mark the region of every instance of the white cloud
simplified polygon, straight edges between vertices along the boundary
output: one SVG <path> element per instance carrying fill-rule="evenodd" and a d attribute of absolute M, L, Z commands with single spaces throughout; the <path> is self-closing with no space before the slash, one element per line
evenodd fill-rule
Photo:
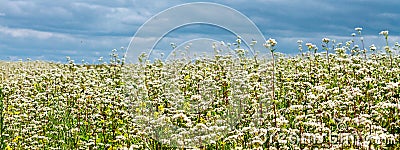
<path fill-rule="evenodd" d="M 59 38 L 69 38 L 69 36 L 62 34 L 60 34 L 49 32 L 38 31 L 30 29 L 24 29 L 10 28 L 2 26 L 0 26 L 0 33 L 3 34 L 11 36 L 15 38 L 36 38 L 40 39 Z"/>
<path fill-rule="evenodd" d="M 30 13 L 34 11 L 32 10 L 36 10 L 37 6 L 35 3 L 36 2 L 28 1 L 6 1 L 3 3 L 2 1 L 2 6 L 1 4 L 0 9 L 2 9 L 8 13 L 20 16 L 28 16 L 33 15 Z"/>
<path fill-rule="evenodd" d="M 394 19 L 395 19 L 399 18 L 400 14 L 396 13 L 388 13 L 387 12 L 383 13 L 377 14 L 377 16 L 385 18 Z"/>
<path fill-rule="evenodd" d="M 2 12 L 0 12 L 0 18 L 2 16 L 6 16 L 6 14 Z"/>

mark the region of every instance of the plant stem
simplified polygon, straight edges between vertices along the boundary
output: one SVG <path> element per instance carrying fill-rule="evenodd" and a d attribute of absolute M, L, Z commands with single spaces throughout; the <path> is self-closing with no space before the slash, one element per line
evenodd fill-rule
<path fill-rule="evenodd" d="M 273 71 L 272 72 L 272 98 L 274 109 L 274 117 L 275 127 L 277 127 L 276 116 L 277 118 L 276 111 L 275 95 L 275 63 L 274 52 L 275 51 L 271 50 L 272 60 Z"/>
<path fill-rule="evenodd" d="M 4 137 L 2 136 L 3 134 L 4 129 L 3 126 L 4 117 L 3 114 L 3 102 L 4 96 L 1 88 L 0 90 L 0 149 L 5 149 Z"/>
<path fill-rule="evenodd" d="M 330 75 L 330 66 L 329 53 L 329 46 L 327 42 L 326 49 L 326 55 L 328 68 L 328 72 Z"/>

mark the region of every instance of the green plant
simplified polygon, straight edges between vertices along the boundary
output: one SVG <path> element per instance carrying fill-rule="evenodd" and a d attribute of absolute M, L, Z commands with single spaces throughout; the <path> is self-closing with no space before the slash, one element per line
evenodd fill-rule
<path fill-rule="evenodd" d="M 4 100 L 3 88 L 0 88 L 0 137 L 1 135 L 0 140 L 0 149 L 5 149 L 6 145 L 4 141 L 3 135 L 4 127 L 4 113 L 3 115 L 4 109 L 3 99 Z"/>

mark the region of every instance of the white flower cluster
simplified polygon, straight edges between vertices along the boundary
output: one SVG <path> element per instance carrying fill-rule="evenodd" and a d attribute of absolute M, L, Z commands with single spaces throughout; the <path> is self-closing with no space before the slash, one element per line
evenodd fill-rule
<path fill-rule="evenodd" d="M 317 53 L 317 46 L 311 43 L 304 44 L 314 55 L 302 55 L 291 57 L 276 53 L 273 64 L 269 58 L 252 58 L 217 55 L 212 58 L 203 58 L 193 61 L 177 60 L 166 62 L 157 61 L 152 62 L 144 61 L 144 55 L 139 64 L 124 64 L 114 49 L 110 64 L 102 62 L 96 65 L 76 65 L 70 57 L 67 64 L 50 63 L 38 61 L 18 62 L 0 62 L 1 81 L 0 86 L 1 113 L 0 124 L 0 148 L 10 149 L 164 149 L 185 148 L 228 149 L 312 149 L 316 148 L 333 149 L 379 149 L 399 147 L 400 105 L 399 100 L 400 56 L 389 53 L 374 53 L 378 48 L 371 44 L 369 55 L 358 55 L 357 46 L 352 46 L 353 42 L 348 42 L 344 45 L 334 43 L 333 39 L 323 38 L 322 43 L 333 45 L 335 52 L 331 53 L 326 45 L 326 54 Z M 269 39 L 264 46 L 273 52 L 277 43 L 274 39 Z M 300 49 L 303 41 L 298 41 Z M 247 51 L 239 49 L 241 54 Z M 360 33 L 363 28 L 356 28 Z M 388 32 L 381 32 L 387 37 Z M 239 37 L 237 43 L 242 43 Z"/>

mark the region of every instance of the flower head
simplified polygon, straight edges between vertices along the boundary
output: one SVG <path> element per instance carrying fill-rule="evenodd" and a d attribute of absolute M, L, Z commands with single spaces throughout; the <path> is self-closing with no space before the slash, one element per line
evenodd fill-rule
<path fill-rule="evenodd" d="M 324 38 L 323 37 L 322 42 L 327 43 L 329 43 L 330 39 L 328 38 Z"/>
<path fill-rule="evenodd" d="M 239 38 L 235 41 L 239 44 L 241 44 L 241 39 Z"/>
<path fill-rule="evenodd" d="M 381 35 L 388 36 L 389 32 L 388 30 L 383 30 L 385 31 L 381 31 L 379 34 Z"/>
<path fill-rule="evenodd" d="M 375 45 L 373 44 L 369 47 L 371 51 L 375 51 L 377 49 Z"/>
<path fill-rule="evenodd" d="M 269 38 L 267 42 L 268 43 L 273 47 L 277 44 L 276 40 L 271 38 Z"/>
<path fill-rule="evenodd" d="M 390 53 L 391 51 L 390 52 L 390 47 L 388 46 L 386 46 L 384 47 L 385 51 Z"/>
<path fill-rule="evenodd" d="M 302 40 L 297 40 L 297 42 L 300 46 L 303 42 Z"/>
<path fill-rule="evenodd" d="M 305 45 L 309 48 L 307 49 L 312 49 L 313 48 L 313 44 L 311 43 L 306 43 Z"/>
<path fill-rule="evenodd" d="M 258 42 L 256 40 L 252 40 L 251 44 L 254 45 Z"/>
<path fill-rule="evenodd" d="M 267 48 L 270 48 L 271 46 L 272 45 L 268 43 L 264 43 L 263 46 Z"/>
<path fill-rule="evenodd" d="M 271 38 L 270 38 L 266 41 L 267 42 L 262 45 L 267 48 L 272 52 L 276 49 L 273 47 L 277 44 L 276 40 Z"/>

